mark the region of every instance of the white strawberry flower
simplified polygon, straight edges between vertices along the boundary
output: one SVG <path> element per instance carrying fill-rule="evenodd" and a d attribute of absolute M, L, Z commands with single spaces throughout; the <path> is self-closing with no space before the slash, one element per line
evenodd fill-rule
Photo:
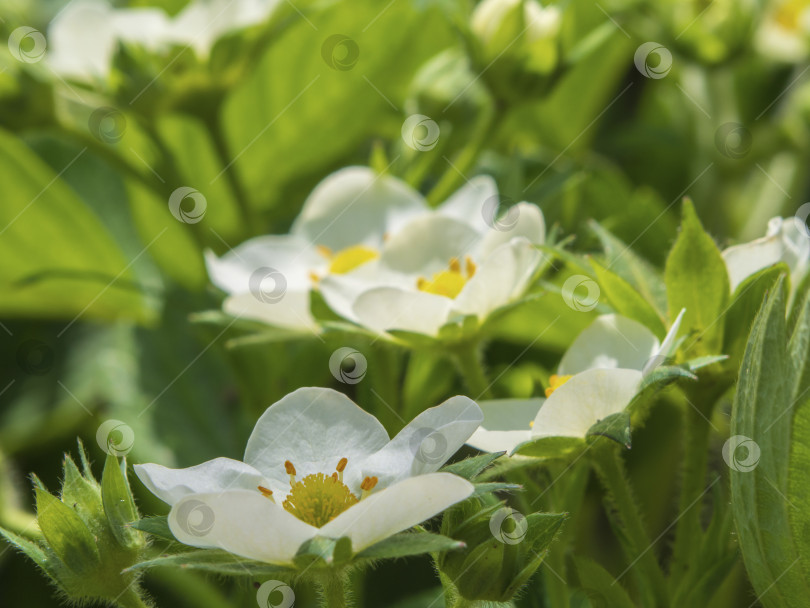
<path fill-rule="evenodd" d="M 797 217 L 784 218 L 774 217 L 768 223 L 766 235 L 750 242 L 732 246 L 722 252 L 728 273 L 732 292 L 748 277 L 769 266 L 782 262 L 789 266 L 793 285 L 797 285 L 807 272 L 810 264 L 810 236 L 803 222 Z"/>
<path fill-rule="evenodd" d="M 118 45 L 122 43 L 141 47 L 151 52 L 162 52 L 174 45 L 189 46 L 203 59 L 207 56 L 216 40 L 228 32 L 260 22 L 268 18 L 278 4 L 278 0 L 194 0 L 173 18 L 160 8 L 113 8 L 108 2 L 101 0 L 74 0 L 63 9 L 50 24 L 48 32 L 48 61 L 54 71 L 63 76 L 80 80 L 90 80 L 107 77 Z"/>
<path fill-rule="evenodd" d="M 422 196 L 400 180 L 361 167 L 348 167 L 326 178 L 311 193 L 288 234 L 254 237 L 220 258 L 209 252 L 206 259 L 211 281 L 229 294 L 224 304 L 225 312 L 279 326 L 312 329 L 317 325 L 310 312 L 310 293 L 318 288 L 329 306 L 341 316 L 377 333 L 396 328 L 434 336 L 454 315 L 473 314 L 483 319 L 492 311 L 520 297 L 539 264 L 540 255 L 533 245 L 544 241 L 545 227 L 540 209 L 528 203 L 515 204 L 504 217 L 497 217 L 498 191 L 492 178 L 484 176 L 477 177 L 433 211 Z M 269 297 L 258 286 L 264 272 L 279 296 Z M 281 274 L 284 290 L 277 290 L 278 280 L 270 270 Z"/>
<path fill-rule="evenodd" d="M 481 409 L 467 397 L 458 396 L 421 413 L 392 440 L 376 418 L 362 409 L 341 393 L 325 388 L 301 388 L 269 407 L 258 421 L 248 441 L 243 462 L 221 457 L 187 469 L 171 469 L 155 464 L 135 465 L 135 472 L 149 490 L 172 507 L 168 520 L 172 532 L 181 543 L 202 548 L 219 548 L 244 558 L 289 566 L 301 546 L 316 536 L 336 539 L 348 536 L 354 553 L 423 522 L 472 494 L 474 485 L 459 476 L 436 471 L 462 446 L 482 420 Z"/>
<path fill-rule="evenodd" d="M 685 311 L 681 312 L 661 343 L 652 332 L 640 323 L 616 314 L 601 315 L 576 338 L 561 360 L 557 374 L 552 376 L 544 398 L 483 401 L 481 405 L 485 420 L 467 443 L 475 448 L 487 451 L 512 451 L 520 444 L 537 439 L 549 437 L 566 437 L 584 439 L 593 425 L 611 415 L 624 411 L 641 389 L 644 378 L 664 363 L 672 356 L 678 331 Z"/>
<path fill-rule="evenodd" d="M 514 205 L 500 219 L 496 216 L 499 198 L 496 185 L 490 177 L 480 176 L 473 179 L 437 209 L 411 220 L 398 232 L 386 240 L 378 260 L 348 275 L 329 275 L 320 282 L 321 293 L 332 309 L 345 318 L 377 333 L 399 330 L 435 337 L 443 326 L 467 315 L 474 315 L 481 322 L 498 309 L 522 297 L 537 270 L 542 258 L 536 246 L 545 242 L 545 225 L 543 215 L 538 206 L 525 202 Z"/>

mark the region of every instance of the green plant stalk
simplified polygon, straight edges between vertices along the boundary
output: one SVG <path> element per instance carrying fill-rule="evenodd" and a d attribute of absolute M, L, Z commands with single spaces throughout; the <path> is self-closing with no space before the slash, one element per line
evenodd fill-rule
<path fill-rule="evenodd" d="M 318 580 L 318 584 L 321 594 L 320 598 L 322 608 L 349 608 L 354 605 L 352 600 L 350 600 L 346 583 L 346 575 L 342 573 L 331 573 Z"/>
<path fill-rule="evenodd" d="M 699 547 L 702 531 L 700 523 L 700 499 L 705 490 L 705 481 L 707 466 L 707 455 L 710 432 L 710 423 L 702 414 L 689 405 L 685 414 L 684 425 L 683 460 L 680 495 L 678 509 L 679 517 L 676 527 L 672 563 L 670 570 L 673 586 L 677 584 L 687 572 Z"/>
<path fill-rule="evenodd" d="M 598 438 L 591 451 L 591 462 L 616 511 L 615 517 L 609 513 L 613 525 L 624 531 L 632 547 L 634 555 L 629 556 L 634 567 L 638 568 L 640 585 L 653 597 L 655 606 L 662 608 L 669 606 L 669 599 L 664 574 L 651 548 L 652 544 L 643 523 L 642 517 L 621 457 L 618 444 L 609 443 L 608 439 Z"/>
<path fill-rule="evenodd" d="M 129 587 L 114 603 L 123 608 L 151 608 L 151 604 L 147 603 L 143 600 L 138 592 L 131 587 Z"/>
<path fill-rule="evenodd" d="M 488 379 L 484 370 L 481 345 L 476 343 L 459 346 L 452 351 L 453 357 L 469 391 L 469 395 L 474 399 L 491 399 L 492 396 Z"/>

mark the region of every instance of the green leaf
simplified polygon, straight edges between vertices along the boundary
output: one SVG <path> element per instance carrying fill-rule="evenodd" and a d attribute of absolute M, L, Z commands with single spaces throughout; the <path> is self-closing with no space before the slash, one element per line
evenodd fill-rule
<path fill-rule="evenodd" d="M 149 316 L 143 296 L 133 282 L 134 278 L 120 249 L 100 220 L 53 171 L 40 160 L 18 139 L 0 129 L 0 181 L 3 185 L 3 203 L 0 207 L 0 257 L 5 261 L 0 270 L 0 316 L 51 317 L 72 319 L 77 316 L 108 319 L 123 317 L 144 320 Z M 62 169 L 70 171 L 70 164 Z"/>
<path fill-rule="evenodd" d="M 493 453 L 486 453 L 471 457 L 455 463 L 444 466 L 441 470 L 444 472 L 449 472 L 469 480 L 473 480 L 482 472 L 493 464 L 497 459 L 506 454 L 506 452 L 495 452 Z"/>
<path fill-rule="evenodd" d="M 669 316 L 674 319 L 682 309 L 687 309 L 682 324 L 686 332 L 695 335 L 687 339 L 687 354 L 698 355 L 710 354 L 714 355 L 722 352 L 724 324 L 722 319 L 729 297 L 729 281 L 724 260 L 711 236 L 705 232 L 696 213 L 692 202 L 687 199 L 683 204 L 683 214 L 681 231 L 667 259 L 665 271 Z"/>
<path fill-rule="evenodd" d="M 328 3 L 320 10 L 308 11 L 307 18 L 297 20 L 280 34 L 259 62 L 251 77 L 235 90 L 226 101 L 222 117 L 229 155 L 235 161 L 232 167 L 245 185 L 245 190 L 254 208 L 265 209 L 284 203 L 278 212 L 290 215 L 289 190 L 303 179 L 322 178 L 330 169 L 358 150 L 370 135 L 400 137 L 403 116 L 391 104 L 401 109 L 412 76 L 423 63 L 452 42 L 452 34 L 448 23 L 432 3 L 418 7 L 412 2 L 394 3 L 383 11 L 376 0 L 360 0 L 350 3 Z M 336 63 L 342 52 L 345 63 Z M 391 69 L 392 61 L 396 61 L 396 70 Z M 421 44 L 412 44 L 417 37 Z"/>
<path fill-rule="evenodd" d="M 634 252 L 629 246 L 605 228 L 595 221 L 590 221 L 589 226 L 599 239 L 604 251 L 607 267 L 636 289 L 646 302 L 651 303 L 660 316 L 666 312 L 667 305 L 665 284 L 660 272 L 657 268 Z"/>
<path fill-rule="evenodd" d="M 101 487 L 102 499 L 108 522 L 115 538 L 122 546 L 130 548 L 142 545 L 144 541 L 142 535 L 128 525 L 139 518 L 127 479 L 124 474 L 125 460 L 120 463 L 115 455 L 108 453 L 102 475 Z"/>
<path fill-rule="evenodd" d="M 363 559 L 388 559 L 422 554 L 455 550 L 464 548 L 464 543 L 438 534 L 423 532 L 404 532 L 392 536 L 369 547 L 360 552 L 357 557 Z"/>
<path fill-rule="evenodd" d="M 647 302 L 634 287 L 616 274 L 603 266 L 592 258 L 591 263 L 602 291 L 612 308 L 618 313 L 624 316 L 635 320 L 643 324 L 659 338 L 663 338 L 666 333 L 666 329 L 662 320 L 651 303 Z"/>
<path fill-rule="evenodd" d="M 630 412 L 625 411 L 612 414 L 592 425 L 585 436 L 589 437 L 602 436 L 610 439 L 629 449 L 631 448 Z"/>
<path fill-rule="evenodd" d="M 724 447 L 724 456 L 731 469 L 732 508 L 741 550 L 751 583 L 766 608 L 803 605 L 810 591 L 807 574 L 808 543 L 806 521 L 801 513 L 807 494 L 808 455 L 797 432 L 807 432 L 807 395 L 797 399 L 795 392 L 800 375 L 789 357 L 785 318 L 786 292 L 784 275 L 779 280 L 757 315 L 744 355 L 731 420 L 731 438 Z M 807 339 L 808 325 L 799 323 L 790 347 L 800 350 L 799 344 Z"/>
<path fill-rule="evenodd" d="M 519 484 L 504 482 L 484 482 L 474 484 L 474 491 L 473 496 L 479 496 L 486 494 L 503 491 L 512 492 L 522 490 L 524 487 Z"/>
<path fill-rule="evenodd" d="M 167 540 L 176 541 L 176 539 L 172 533 L 168 524 L 168 520 L 167 516 L 152 516 L 130 522 L 129 526 L 141 531 Z"/>
<path fill-rule="evenodd" d="M 746 278 L 737 288 L 731 298 L 731 302 L 725 316 L 724 343 L 722 352 L 727 353 L 730 358 L 730 366 L 734 369 L 738 368 L 741 361 L 752 324 L 767 294 L 774 286 L 780 275 L 789 271 L 785 264 L 778 264 L 764 269 Z"/>
<path fill-rule="evenodd" d="M 79 574 L 92 570 L 100 565 L 101 559 L 96 543 L 90 531 L 74 510 L 46 491 L 36 488 L 37 522 L 51 549 L 68 568 Z"/>
<path fill-rule="evenodd" d="M 157 567 L 166 567 L 191 569 L 231 576 L 262 577 L 269 577 L 292 572 L 290 568 L 244 559 L 222 550 L 210 549 L 160 557 L 140 562 L 128 568 L 125 572 L 149 569 Z"/>
<path fill-rule="evenodd" d="M 609 572 L 596 562 L 586 558 L 578 557 L 574 561 L 581 587 L 585 590 L 594 608 L 636 608 L 626 591 Z"/>

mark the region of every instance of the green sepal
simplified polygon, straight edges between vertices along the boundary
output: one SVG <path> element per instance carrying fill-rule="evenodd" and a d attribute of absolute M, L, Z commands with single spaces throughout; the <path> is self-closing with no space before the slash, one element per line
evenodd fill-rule
<path fill-rule="evenodd" d="M 346 555 L 347 551 L 346 543 L 348 540 L 348 556 L 351 557 L 351 541 L 346 537 L 339 539 L 335 539 L 319 536 L 315 536 L 302 544 L 299 548 L 296 555 L 293 560 L 296 567 L 303 570 L 313 567 L 325 567 L 333 564 L 335 560 L 335 554 L 337 550 L 342 561 L 347 561 Z M 341 544 L 340 550 L 338 551 L 338 544 Z"/>
<path fill-rule="evenodd" d="M 481 483 L 474 483 L 474 489 L 473 496 L 481 496 L 481 495 L 504 491 L 509 492 L 513 492 L 523 490 L 523 485 L 505 482 L 483 482 Z"/>
<path fill-rule="evenodd" d="M 591 426 L 586 433 L 586 438 L 591 438 L 601 436 L 613 440 L 628 449 L 631 449 L 631 417 L 629 411 L 623 411 L 610 415 Z"/>
<path fill-rule="evenodd" d="M 457 550 L 465 547 L 465 543 L 442 535 L 428 532 L 403 532 L 389 537 L 361 551 L 356 557 L 360 559 L 385 559 L 405 557 L 415 555 Z"/>
<path fill-rule="evenodd" d="M 170 529 L 167 516 L 153 516 L 136 520 L 129 523 L 129 527 L 152 535 L 166 540 L 177 541 Z"/>
<path fill-rule="evenodd" d="M 0 535 L 15 548 L 25 555 L 41 568 L 49 578 L 58 583 L 58 570 L 59 566 L 57 558 L 49 554 L 46 549 L 34 542 L 4 529 L 0 526 Z"/>
<path fill-rule="evenodd" d="M 698 357 L 685 362 L 684 365 L 691 373 L 714 364 L 724 362 L 729 359 L 729 355 L 708 355 L 706 356 Z"/>
<path fill-rule="evenodd" d="M 123 471 L 126 464 L 125 458 L 119 465 L 118 458 L 112 454 L 108 454 L 102 475 L 101 492 L 104 509 L 111 530 L 116 539 L 122 546 L 130 549 L 143 546 L 145 542 L 141 533 L 130 526 L 131 522 L 136 521 L 139 517 L 129 485 Z"/>
<path fill-rule="evenodd" d="M 486 469 L 502 456 L 507 453 L 502 451 L 500 452 L 486 453 L 471 457 L 455 463 L 444 466 L 440 471 L 451 473 L 469 480 L 473 480 Z"/>
<path fill-rule="evenodd" d="M 91 517 L 95 517 L 104 515 L 100 488 L 96 482 L 87 478 L 80 473 L 75 463 L 70 456 L 65 454 L 63 470 L 63 480 L 60 497 L 63 503 L 72 506 L 85 522 Z"/>
<path fill-rule="evenodd" d="M 585 448 L 586 444 L 582 438 L 568 437 L 542 437 L 524 442 L 515 447 L 511 455 L 515 454 L 537 458 L 545 458 L 549 459 L 558 458 L 562 459 L 570 457 Z"/>
<path fill-rule="evenodd" d="M 79 574 L 92 571 L 101 564 L 101 558 L 93 536 L 88 528 L 76 512 L 70 507 L 48 492 L 37 487 L 36 494 L 37 522 L 50 547 L 61 561 L 70 569 Z"/>
<path fill-rule="evenodd" d="M 242 558 L 222 550 L 210 549 L 159 557 L 139 562 L 128 568 L 123 572 L 130 572 L 149 569 L 156 567 L 168 567 L 198 570 L 232 576 L 261 577 L 269 577 L 284 574 L 290 574 L 295 571 L 290 567 L 270 564 Z"/>

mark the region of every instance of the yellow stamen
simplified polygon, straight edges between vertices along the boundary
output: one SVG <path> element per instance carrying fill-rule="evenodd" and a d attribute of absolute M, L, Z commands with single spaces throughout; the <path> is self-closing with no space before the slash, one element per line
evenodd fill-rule
<path fill-rule="evenodd" d="M 550 376 L 549 381 L 549 386 L 545 390 L 545 395 L 547 398 L 551 396 L 552 393 L 565 383 L 572 378 L 572 375 L 557 375 L 555 374 Z"/>
<path fill-rule="evenodd" d="M 358 502 L 358 498 L 350 491 L 348 487 L 337 479 L 337 474 L 327 475 L 320 473 L 306 475 L 300 482 L 292 484 L 290 493 L 282 504 L 283 508 L 301 520 L 316 527 L 321 527 Z"/>
<path fill-rule="evenodd" d="M 472 278 L 475 274 L 477 267 L 472 259 L 468 254 L 465 259 L 467 278 Z"/>
<path fill-rule="evenodd" d="M 328 247 L 324 245 L 317 245 L 316 248 L 319 254 L 328 259 L 332 257 L 333 254 L 331 249 Z"/>
<path fill-rule="evenodd" d="M 461 266 L 460 262 L 457 257 L 454 257 L 450 259 L 449 264 L 449 268 L 451 272 L 457 273 L 461 273 Z"/>
<path fill-rule="evenodd" d="M 291 461 L 287 460 L 284 464 L 285 465 L 285 469 L 287 473 L 290 477 L 290 482 L 291 486 L 296 484 L 296 470 L 294 466 Z"/>
<path fill-rule="evenodd" d="M 791 31 L 795 31 L 799 29 L 800 21 L 803 12 L 808 9 L 807 0 L 789 0 L 780 4 L 776 10 L 774 16 L 775 21 L 784 28 Z"/>
<path fill-rule="evenodd" d="M 531 428 L 533 428 L 535 424 L 534 420 L 530 421 L 529 426 Z"/>
<path fill-rule="evenodd" d="M 312 282 L 317 284 L 320 280 L 320 278 L 315 272 L 311 271 L 310 271 L 308 276 Z"/>
<path fill-rule="evenodd" d="M 329 272 L 335 274 L 345 274 L 370 261 L 379 257 L 379 253 L 375 250 L 364 245 L 355 245 L 344 249 L 332 255 L 329 268 Z"/>
<path fill-rule="evenodd" d="M 378 483 L 378 478 L 375 476 L 371 477 L 367 477 L 362 481 L 361 486 L 362 493 L 361 494 L 361 500 L 371 493 L 371 492 Z"/>
<path fill-rule="evenodd" d="M 347 458 L 343 457 L 339 462 L 336 468 L 338 478 L 341 483 L 343 480 L 343 473 L 346 467 L 348 462 Z"/>
<path fill-rule="evenodd" d="M 275 502 L 273 498 L 273 491 L 267 488 L 260 485 L 257 488 L 262 494 L 265 498 L 269 498 L 271 501 Z"/>

